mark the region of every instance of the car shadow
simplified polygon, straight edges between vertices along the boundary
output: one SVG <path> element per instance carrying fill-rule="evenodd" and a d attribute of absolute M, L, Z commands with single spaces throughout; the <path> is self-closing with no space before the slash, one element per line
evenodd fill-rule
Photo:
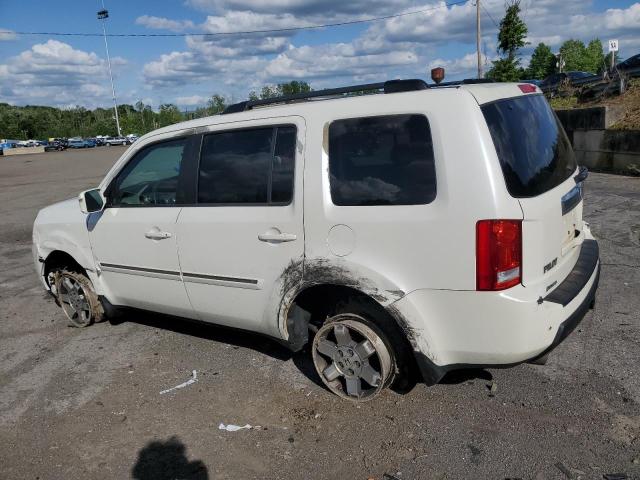
<path fill-rule="evenodd" d="M 492 374 L 487 370 L 480 368 L 467 368 L 463 369 L 455 370 L 449 372 L 441 379 L 439 383 L 448 385 L 459 384 L 478 379 L 478 380 L 491 381 L 493 378 Z"/>
<path fill-rule="evenodd" d="M 186 447 L 175 435 L 164 441 L 152 441 L 139 451 L 137 460 L 131 471 L 132 478 L 138 480 L 209 480 L 209 474 L 206 465 L 200 460 L 189 461 L 186 455 Z"/>
<path fill-rule="evenodd" d="M 285 361 L 290 359 L 295 354 L 272 338 L 255 333 L 229 327 L 207 323 L 196 320 L 140 310 L 127 309 L 114 318 L 109 318 L 109 324 L 116 325 L 125 323 L 135 323 L 154 328 L 170 331 L 184 335 L 225 343 L 234 346 L 251 349 L 277 359 Z"/>
<path fill-rule="evenodd" d="M 257 333 L 185 318 L 172 316 L 143 310 L 127 309 L 121 311 L 118 316 L 108 319 L 109 323 L 113 325 L 130 322 L 150 327 L 174 332 L 180 334 L 223 343 L 238 347 L 250 349 L 281 361 L 292 360 L 295 366 L 311 381 L 318 386 L 329 392 L 317 373 L 314 366 L 308 344 L 300 352 L 293 352 L 285 346 L 274 339 Z"/>

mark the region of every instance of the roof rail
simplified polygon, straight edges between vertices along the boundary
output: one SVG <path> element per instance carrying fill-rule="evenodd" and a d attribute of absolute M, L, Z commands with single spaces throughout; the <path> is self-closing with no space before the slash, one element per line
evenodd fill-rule
<path fill-rule="evenodd" d="M 483 78 L 481 79 L 465 79 L 457 81 L 443 82 L 439 84 L 435 85 L 435 87 L 450 86 L 463 85 L 472 84 L 495 83 L 492 79 Z"/>
<path fill-rule="evenodd" d="M 410 79 L 406 80 L 394 80 L 383 82 L 357 85 L 335 88 L 313 91 L 271 98 L 245 101 L 230 105 L 221 114 L 227 114 L 240 112 L 250 110 L 255 107 L 296 101 L 322 97 L 330 97 L 341 96 L 349 94 L 372 92 L 379 93 L 381 92 L 386 94 L 403 92 L 421 90 L 429 88 L 426 82 L 420 79 Z"/>

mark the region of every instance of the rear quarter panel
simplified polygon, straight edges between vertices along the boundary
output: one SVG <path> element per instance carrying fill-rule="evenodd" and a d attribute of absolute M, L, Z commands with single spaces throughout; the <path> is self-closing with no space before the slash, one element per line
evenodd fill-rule
<path fill-rule="evenodd" d="M 508 194 L 487 126 L 475 98 L 463 89 L 453 88 L 378 96 L 372 100 L 352 99 L 342 100 L 339 112 L 328 103 L 319 102 L 318 112 L 308 117 L 309 130 L 305 171 L 305 277 L 314 262 L 324 262 L 338 267 L 352 278 L 368 280 L 370 290 L 379 294 L 381 303 L 392 302 L 416 289 L 475 290 L 475 223 L 482 218 L 522 218 L 522 212 L 517 201 Z M 428 205 L 390 206 L 335 206 L 331 200 L 328 170 L 328 128 L 331 121 L 338 119 L 404 113 L 425 114 L 429 120 L 434 149 L 437 185 L 436 199 Z M 330 248 L 329 232 L 335 225 L 345 225 L 353 231 L 353 249 L 348 255 L 336 256 Z"/>

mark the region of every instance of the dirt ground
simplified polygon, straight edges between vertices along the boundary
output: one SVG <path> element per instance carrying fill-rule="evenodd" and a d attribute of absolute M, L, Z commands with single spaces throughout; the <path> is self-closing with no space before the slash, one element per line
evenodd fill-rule
<path fill-rule="evenodd" d="M 61 313 L 39 285 L 31 258 L 31 225 L 39 208 L 96 185 L 124 149 L 103 148 L 0 159 L 0 479 L 99 479 L 108 478 L 165 479 L 505 479 L 602 479 L 604 474 L 622 473 L 640 479 L 640 179 L 592 173 L 587 181 L 585 215 L 601 245 L 602 274 L 596 309 L 587 315 L 579 328 L 553 353 L 547 366 L 523 365 L 511 369 L 466 371 L 447 376 L 443 383 L 430 388 L 420 385 L 404 396 L 389 392 L 373 402 L 357 406 L 337 398 L 320 386 L 307 353 L 292 355 L 273 341 L 258 336 L 151 314 L 131 313 L 116 323 L 107 322 L 85 329 L 68 328 Z M 189 379 L 195 369 L 197 382 L 166 394 L 159 393 Z M 220 429 L 220 423 L 256 427 L 233 432 Z M 487 387 L 493 379 L 498 389 L 492 393 Z"/>

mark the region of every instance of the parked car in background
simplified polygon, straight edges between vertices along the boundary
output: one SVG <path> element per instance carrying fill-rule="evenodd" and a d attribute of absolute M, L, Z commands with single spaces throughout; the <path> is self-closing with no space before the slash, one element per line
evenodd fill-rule
<path fill-rule="evenodd" d="M 130 134 L 126 136 L 126 138 L 129 144 L 133 144 L 134 142 L 138 140 L 139 136 L 136 134 Z"/>
<path fill-rule="evenodd" d="M 5 149 L 7 149 L 16 148 L 18 144 L 18 140 L 0 139 L 0 152 Z"/>
<path fill-rule="evenodd" d="M 44 146 L 45 152 L 52 151 L 61 151 L 65 149 L 66 148 L 61 142 L 57 141 L 50 141 L 52 142 L 47 142 Z"/>
<path fill-rule="evenodd" d="M 544 91 L 555 91 L 561 86 L 565 85 L 570 86 L 576 81 L 590 77 L 595 77 L 594 73 L 579 71 L 570 71 L 566 72 L 556 73 L 549 76 L 542 81 L 538 86 Z"/>
<path fill-rule="evenodd" d="M 90 139 L 70 139 L 69 142 L 68 148 L 92 148 L 96 146 L 95 142 Z"/>
<path fill-rule="evenodd" d="M 637 54 L 621 62 L 616 65 L 614 70 L 614 74 L 636 74 L 632 76 L 640 76 L 640 54 Z"/>
<path fill-rule="evenodd" d="M 64 138 L 57 138 L 53 137 L 55 138 L 49 138 L 49 142 L 56 142 L 65 149 L 68 148 L 68 139 Z"/>
<path fill-rule="evenodd" d="M 120 145 L 127 145 L 128 143 L 127 139 L 124 137 L 119 136 L 121 137 L 107 137 L 105 140 L 105 145 L 107 146 Z"/>

